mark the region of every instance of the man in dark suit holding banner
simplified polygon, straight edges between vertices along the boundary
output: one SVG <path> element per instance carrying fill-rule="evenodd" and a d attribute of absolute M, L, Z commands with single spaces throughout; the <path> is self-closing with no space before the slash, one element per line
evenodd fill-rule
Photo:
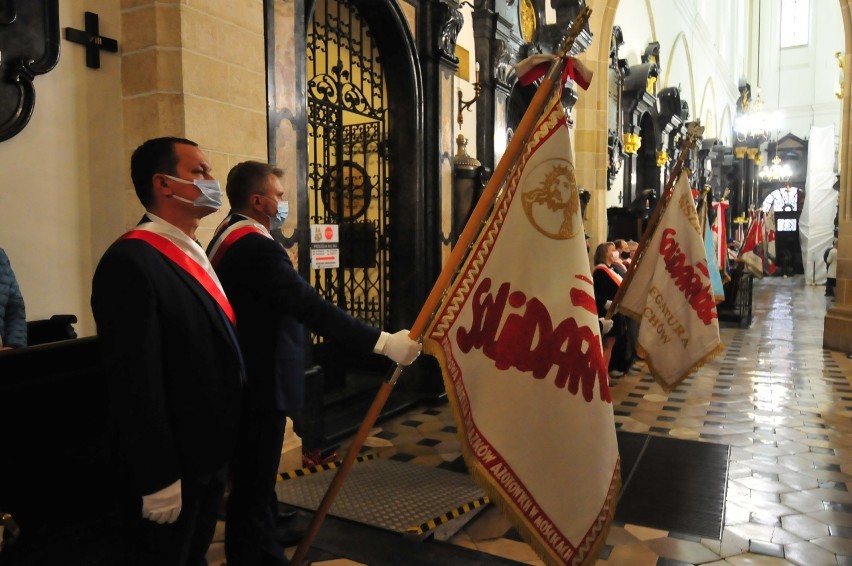
<path fill-rule="evenodd" d="M 236 312 L 240 341 L 246 360 L 247 380 L 240 434 L 232 471 L 232 485 L 228 500 L 225 544 L 228 563 L 242 566 L 287 564 L 282 548 L 273 537 L 277 504 L 274 490 L 287 414 L 301 409 L 304 395 L 304 325 L 322 336 L 334 339 L 356 353 L 379 353 L 402 365 L 410 364 L 420 354 L 420 344 L 409 338 L 407 329 L 391 335 L 367 324 L 322 298 L 295 270 L 285 249 L 271 237 L 270 231 L 281 227 L 288 213 L 288 199 L 280 180 L 283 175 L 281 170 L 260 162 L 248 161 L 236 165 L 228 175 L 227 194 L 233 211 L 219 227 L 207 251 Z"/>
<path fill-rule="evenodd" d="M 204 154 L 194 142 L 179 138 L 158 138 L 147 141 L 135 150 L 131 160 L 131 174 L 137 195 L 146 211 L 139 225 L 116 241 L 102 257 L 93 279 L 92 304 L 107 382 L 110 411 L 114 419 L 128 513 L 126 551 L 122 564 L 142 565 L 195 566 L 206 564 L 205 555 L 212 539 L 227 477 L 227 465 L 236 441 L 243 374 L 241 355 L 235 334 L 233 311 L 194 233 L 201 219 L 221 206 L 221 191 Z"/>

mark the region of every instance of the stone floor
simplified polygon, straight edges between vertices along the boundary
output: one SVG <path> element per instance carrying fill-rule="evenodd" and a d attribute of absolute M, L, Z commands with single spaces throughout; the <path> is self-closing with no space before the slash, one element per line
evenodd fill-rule
<path fill-rule="evenodd" d="M 773 565 L 832 566 L 852 564 L 852 446 L 852 361 L 843 354 L 822 349 L 823 321 L 829 300 L 823 296 L 824 288 L 806 285 L 803 276 L 757 280 L 754 287 L 754 321 L 750 328 L 723 327 L 721 333 L 726 350 L 667 396 L 646 372 L 633 372 L 611 382 L 617 429 L 731 445 L 723 534 L 721 540 L 703 539 L 631 524 L 613 524 L 597 566 Z M 441 407 L 420 408 L 380 425 L 365 444 L 385 456 L 427 466 L 456 466 L 461 453 L 455 433 L 443 431 L 455 425 L 447 405 Z M 483 553 L 484 564 L 490 555 L 526 564 L 543 564 L 494 507 L 487 508 L 453 537 L 451 543 Z M 209 553 L 211 566 L 224 563 L 220 532 Z M 332 565 L 358 564 L 344 556 L 313 564 Z"/>

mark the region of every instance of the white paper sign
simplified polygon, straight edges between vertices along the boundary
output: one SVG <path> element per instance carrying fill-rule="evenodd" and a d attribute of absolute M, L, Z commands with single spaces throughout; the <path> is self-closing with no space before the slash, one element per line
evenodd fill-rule
<path fill-rule="evenodd" d="M 310 226 L 311 234 L 311 244 L 310 249 L 311 269 L 321 269 L 338 268 L 340 264 L 339 233 L 339 226 L 332 224 L 314 224 Z"/>

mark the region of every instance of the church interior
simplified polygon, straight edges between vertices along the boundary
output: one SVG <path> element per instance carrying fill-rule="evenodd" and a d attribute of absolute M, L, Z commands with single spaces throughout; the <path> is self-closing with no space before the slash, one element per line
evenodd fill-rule
<path fill-rule="evenodd" d="M 852 464 L 848 416 L 852 406 L 852 212 L 846 190 L 852 154 L 849 132 L 852 41 L 852 0 L 69 0 L 0 1 L 0 247 L 9 258 L 26 305 L 29 346 L 0 351 L 0 414 L 5 417 L 6 456 L 0 457 L 0 565 L 109 565 L 115 518 L 99 487 L 111 483 L 108 421 L 91 298 L 93 272 L 105 250 L 144 215 L 130 179 L 130 155 L 146 139 L 171 135 L 199 142 L 222 185 L 233 165 L 250 159 L 281 167 L 289 190 L 289 217 L 274 235 L 300 274 L 321 296 L 382 331 L 412 327 L 487 186 L 492 182 L 536 92 L 536 82 L 524 86 L 514 65 L 531 56 L 558 53 L 565 35 L 587 7 L 592 12 L 575 37 L 570 54 L 593 74 L 591 80 L 568 79 L 559 94 L 568 122 L 583 225 L 590 247 L 617 239 L 640 241 L 681 157 L 694 190 L 719 212 L 727 244 L 742 248 L 753 219 L 774 215 L 772 268 L 753 275 L 740 268 L 717 305 L 724 351 L 667 393 L 642 364 L 609 379 L 622 474 L 622 496 L 595 565 L 852 565 Z M 423 354 L 396 382 L 353 466 L 377 504 L 332 511 L 306 556 L 313 564 L 547 564 L 469 477 L 441 370 L 434 358 Z M 302 482 L 322 482 L 347 450 L 392 368 L 384 357 L 347 354 L 341 345 L 306 331 L 306 406 L 284 444 L 276 489 L 281 503 L 298 511 L 289 526 L 304 530 L 318 504 Z M 415 530 L 401 495 L 389 502 L 367 470 L 402 465 L 399 493 L 411 492 L 420 472 L 461 483 L 466 495 Z M 202 220 L 196 236 L 205 248 L 228 211 L 224 208 Z M 223 514 L 207 556 L 210 565 L 225 565 Z M 824 295 L 829 277 L 823 253 L 833 246 L 838 254 L 833 298 Z M 326 462 L 308 474 L 296 473 L 308 448 Z M 703 127 L 696 145 L 682 151 L 688 130 Z M 438 488 L 406 505 L 417 508 L 444 492 Z M 295 553 L 297 540 L 287 540 L 287 557 Z M 332 227 L 336 242 L 320 243 Z"/>

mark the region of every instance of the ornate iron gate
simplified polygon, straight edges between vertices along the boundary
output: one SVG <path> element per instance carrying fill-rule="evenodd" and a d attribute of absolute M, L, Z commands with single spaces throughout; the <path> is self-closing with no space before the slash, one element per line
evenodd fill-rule
<path fill-rule="evenodd" d="M 388 248 L 384 237 L 389 219 L 387 192 L 388 183 L 386 87 L 378 50 L 367 26 L 348 0 L 318 0 L 307 38 L 308 182 L 310 224 L 338 224 L 340 239 L 340 267 L 335 269 L 314 269 L 311 273 L 312 284 L 322 296 L 378 328 L 384 328 L 389 312 L 388 285 Z M 323 341 L 319 336 L 314 336 L 314 343 Z"/>

